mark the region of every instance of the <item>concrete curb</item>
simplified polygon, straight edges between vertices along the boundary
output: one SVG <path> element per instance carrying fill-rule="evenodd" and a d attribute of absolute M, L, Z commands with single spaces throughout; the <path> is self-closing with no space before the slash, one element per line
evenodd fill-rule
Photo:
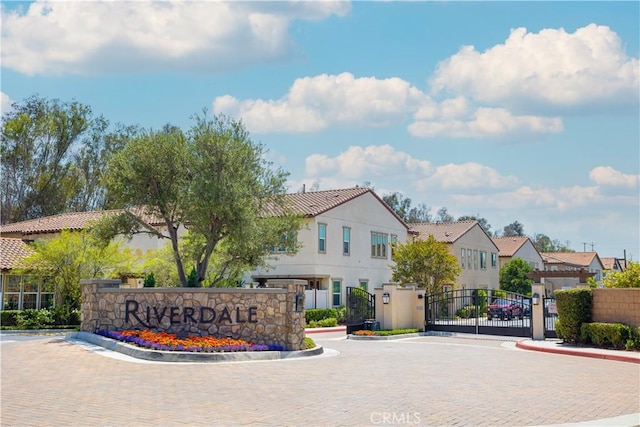
<path fill-rule="evenodd" d="M 336 332 L 346 332 L 346 326 L 337 326 L 335 327 L 313 328 L 309 328 L 305 329 L 305 333 L 306 335 L 311 334 L 323 333 Z"/>
<path fill-rule="evenodd" d="M 617 361 L 640 364 L 640 357 L 621 354 L 601 353 L 590 351 L 586 349 L 552 348 L 552 347 L 532 345 L 523 340 L 516 343 L 516 347 L 525 350 L 567 355 L 594 358 Z"/>
<path fill-rule="evenodd" d="M 374 341 L 382 341 L 403 339 L 424 336 L 424 333 L 418 332 L 416 333 L 400 334 L 396 335 L 384 336 L 360 335 L 355 335 L 351 334 L 347 335 L 347 339 L 351 340 Z"/>
<path fill-rule="evenodd" d="M 160 362 L 232 362 L 266 360 L 276 360 L 306 357 L 319 355 L 324 352 L 322 345 L 312 349 L 296 351 L 266 351 L 246 352 L 224 353 L 206 353 L 162 351 L 146 349 L 88 332 L 74 332 L 66 334 L 66 339 L 83 341 L 117 352 L 139 359 Z"/>

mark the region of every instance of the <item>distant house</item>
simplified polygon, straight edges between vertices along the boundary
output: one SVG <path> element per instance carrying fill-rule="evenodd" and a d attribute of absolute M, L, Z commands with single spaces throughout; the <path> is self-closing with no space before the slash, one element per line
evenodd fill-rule
<path fill-rule="evenodd" d="M 601 259 L 603 266 L 603 278 L 607 276 L 607 275 L 611 273 L 620 272 L 624 271 L 626 264 L 626 260 L 618 258 L 612 257 L 603 257 Z"/>
<path fill-rule="evenodd" d="M 44 278 L 40 276 L 18 274 L 13 271 L 17 268 L 20 260 L 32 254 L 33 250 L 22 240 L 18 238 L 12 238 L 0 237 L 0 301 L 2 301 L 2 305 L 0 309 L 9 310 L 34 309 L 47 308 L 52 307 L 54 303 L 54 291 L 53 284 L 49 282 Z"/>
<path fill-rule="evenodd" d="M 529 238 L 525 236 L 515 236 L 511 237 L 491 238 L 499 250 L 499 268 L 501 268 L 508 262 L 515 258 L 519 258 L 529 263 L 534 270 L 540 270 L 544 268 L 543 259 Z"/>
<path fill-rule="evenodd" d="M 544 278 L 549 290 L 555 290 L 565 288 L 575 287 L 581 284 L 585 286 L 587 277 L 593 277 L 599 284 L 603 276 L 604 267 L 600 258 L 596 252 L 541 252 L 544 264 L 544 270 L 552 273 Z M 555 272 L 561 272 L 556 276 L 552 275 Z"/>
<path fill-rule="evenodd" d="M 391 246 L 393 242 L 405 243 L 408 235 L 408 226 L 389 206 L 370 189 L 365 187 L 288 194 L 287 199 L 294 212 L 303 215 L 303 225 L 295 238 L 302 248 L 295 254 L 287 254 L 284 249 L 274 248 L 272 257 L 268 260 L 271 268 L 259 268 L 246 275 L 245 281 L 260 285 L 271 279 L 287 278 L 305 280 L 307 284 L 306 308 L 321 308 L 345 305 L 346 287 L 360 287 L 373 294 L 373 289 L 391 281 Z"/>
<path fill-rule="evenodd" d="M 450 253 L 457 257 L 461 272 L 455 285 L 460 288 L 472 289 L 479 288 L 497 289 L 499 285 L 499 274 L 498 257 L 499 249 L 490 237 L 477 221 L 463 221 L 459 222 L 431 223 L 413 223 L 408 225 L 412 231 L 418 234 L 418 238 L 426 239 L 431 234 L 438 241 L 447 244 Z"/>
<path fill-rule="evenodd" d="M 8 224 L 0 226 L 0 235 L 3 237 L 8 237 L 31 241 L 38 239 L 54 238 L 60 234 L 62 230 L 79 231 L 89 229 L 93 223 L 97 222 L 105 216 L 121 214 L 124 210 L 108 210 L 104 211 L 74 212 L 62 214 Z M 150 249 L 155 249 L 165 244 L 156 237 L 145 234 L 134 235 L 130 241 L 125 242 L 127 247 L 131 248 L 140 254 L 145 252 Z M 155 219 L 148 222 L 158 229 L 162 230 L 165 225 L 161 220 Z"/>

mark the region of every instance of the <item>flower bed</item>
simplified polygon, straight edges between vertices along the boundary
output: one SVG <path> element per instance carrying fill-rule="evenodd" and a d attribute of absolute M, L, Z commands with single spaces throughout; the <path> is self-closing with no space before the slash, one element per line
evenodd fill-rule
<path fill-rule="evenodd" d="M 120 341 L 155 350 L 170 351 L 193 352 L 234 352 L 257 351 L 285 351 L 284 346 L 280 345 L 273 345 L 255 344 L 242 340 L 230 338 L 218 338 L 211 336 L 192 336 L 185 338 L 178 338 L 177 335 L 165 332 L 155 332 L 148 330 L 131 330 L 117 331 L 97 330 L 97 334 Z"/>

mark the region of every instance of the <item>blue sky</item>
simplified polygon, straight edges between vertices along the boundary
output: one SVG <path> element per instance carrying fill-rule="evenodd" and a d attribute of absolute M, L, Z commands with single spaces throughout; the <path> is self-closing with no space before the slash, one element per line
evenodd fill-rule
<path fill-rule="evenodd" d="M 34 94 L 85 103 L 111 121 L 157 128 L 168 122 L 188 129 L 192 115 L 206 109 L 243 119 L 254 140 L 265 145 L 274 164 L 290 172 L 290 191 L 315 185 L 321 189 L 344 188 L 369 182 L 381 196 L 396 191 L 430 207 L 433 214 L 444 205 L 454 217 L 480 214 L 497 231 L 516 220 L 523 224 L 527 235 L 542 233 L 579 251 L 593 248 L 603 257 L 639 258 L 640 114 L 640 2 L 182 2 L 54 2 L 2 2 L 2 110 Z"/>

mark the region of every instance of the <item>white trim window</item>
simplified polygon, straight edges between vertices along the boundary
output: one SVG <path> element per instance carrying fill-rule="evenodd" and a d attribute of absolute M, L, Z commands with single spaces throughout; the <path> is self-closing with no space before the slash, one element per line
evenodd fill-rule
<path fill-rule="evenodd" d="M 491 266 L 492 268 L 496 268 L 497 266 L 497 254 L 493 252 L 491 254 Z"/>
<path fill-rule="evenodd" d="M 464 269 L 466 267 L 465 262 L 465 257 L 466 249 L 462 248 L 461 251 L 461 268 Z"/>
<path fill-rule="evenodd" d="M 333 279 L 332 282 L 333 305 L 335 307 L 340 306 L 341 304 L 341 297 L 342 281 L 339 279 Z"/>
<path fill-rule="evenodd" d="M 486 251 L 480 251 L 480 267 L 482 270 L 486 270 L 487 266 L 487 262 L 486 261 L 487 255 Z"/>
<path fill-rule="evenodd" d="M 371 258 L 387 258 L 387 253 L 388 235 L 385 233 L 371 232 Z"/>
<path fill-rule="evenodd" d="M 350 248 L 351 238 L 350 240 L 351 232 L 351 228 L 347 227 L 343 227 L 343 255 L 348 256 L 350 255 Z"/>
<path fill-rule="evenodd" d="M 326 253 L 326 239 L 327 225 L 322 223 L 318 224 L 318 252 L 321 253 Z"/>
<path fill-rule="evenodd" d="M 368 292 L 368 284 L 369 280 L 367 279 L 359 279 L 359 288 L 363 289 L 363 290 Z"/>

